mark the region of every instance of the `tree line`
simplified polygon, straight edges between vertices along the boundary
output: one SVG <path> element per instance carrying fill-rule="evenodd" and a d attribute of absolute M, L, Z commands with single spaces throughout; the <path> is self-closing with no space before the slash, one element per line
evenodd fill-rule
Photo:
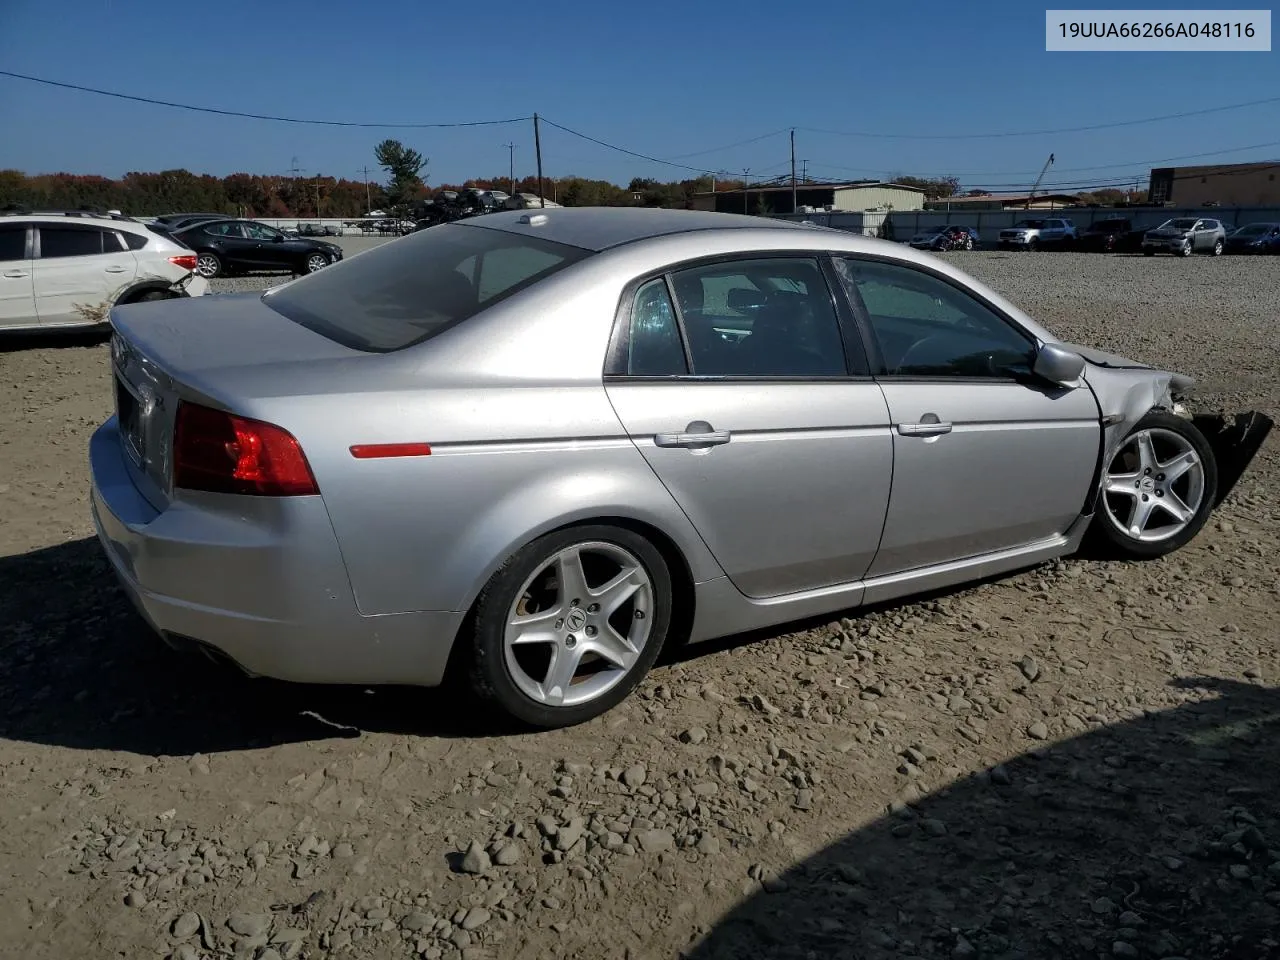
<path fill-rule="evenodd" d="M 387 175 L 385 184 L 322 176 L 296 177 L 235 173 L 223 178 L 177 169 L 155 173 L 131 172 L 118 179 L 65 173 L 29 175 L 17 170 L 0 170 L 0 208 L 119 210 L 129 216 L 153 216 L 171 212 L 210 212 L 262 218 L 357 218 L 377 209 L 408 216 L 415 205 L 440 190 L 499 189 L 514 193 L 537 193 L 538 179 L 530 175 L 513 181 L 504 176 L 470 179 L 458 184 L 441 184 L 432 190 L 423 179 L 430 160 L 398 140 L 386 139 L 374 146 L 374 156 Z M 743 179 L 713 179 L 707 175 L 675 181 L 635 178 L 624 187 L 605 180 L 570 175 L 543 178 L 543 196 L 564 206 L 639 206 L 681 208 L 691 206 L 695 194 L 743 188 Z M 922 189 L 927 200 L 959 195 L 961 182 L 955 177 L 922 178 L 899 174 L 888 180 Z M 1085 202 L 1120 199 L 1121 191 L 1100 191 Z"/>

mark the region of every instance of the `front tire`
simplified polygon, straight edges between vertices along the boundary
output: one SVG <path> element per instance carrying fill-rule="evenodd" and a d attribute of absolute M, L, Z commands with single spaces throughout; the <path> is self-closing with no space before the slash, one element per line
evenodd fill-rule
<path fill-rule="evenodd" d="M 328 256 L 322 253 L 312 253 L 307 256 L 304 265 L 303 272 L 309 274 L 318 272 L 328 266 L 331 262 Z"/>
<path fill-rule="evenodd" d="M 1138 422 L 1105 467 L 1096 512 L 1089 532 L 1111 554 L 1133 559 L 1152 559 L 1177 551 L 1196 536 L 1207 521 L 1216 501 L 1218 476 L 1213 451 L 1201 432 L 1187 419 L 1162 411 L 1151 411 Z"/>
<path fill-rule="evenodd" d="M 1212 249 L 1212 256 L 1221 256 L 1225 248 L 1225 242 L 1221 239 L 1217 239 Z"/>
<path fill-rule="evenodd" d="M 523 724 L 543 728 L 569 727 L 603 714 L 625 699 L 644 677 L 660 653 L 670 625 L 673 607 L 671 574 L 660 552 L 643 536 L 612 524 L 565 528 L 540 537 L 517 552 L 489 579 L 476 604 L 473 647 L 469 673 L 473 693 Z"/>

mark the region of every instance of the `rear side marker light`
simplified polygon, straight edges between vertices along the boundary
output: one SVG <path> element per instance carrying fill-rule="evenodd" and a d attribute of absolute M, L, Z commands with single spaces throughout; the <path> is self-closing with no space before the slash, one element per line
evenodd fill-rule
<path fill-rule="evenodd" d="M 368 459 L 404 457 L 427 456 L 431 454 L 431 446 L 426 443 L 390 443 L 386 444 L 368 444 L 354 445 L 349 448 L 352 456 L 358 459 Z"/>
<path fill-rule="evenodd" d="M 173 483 L 176 488 L 222 493 L 263 496 L 296 496 L 317 495 L 319 490 L 306 458 L 296 438 L 281 427 L 188 402 L 180 402 L 176 416 L 173 462 Z"/>
<path fill-rule="evenodd" d="M 180 268 L 190 271 L 195 270 L 198 260 L 197 254 L 193 254 L 177 255 L 168 258 L 169 262 Z"/>

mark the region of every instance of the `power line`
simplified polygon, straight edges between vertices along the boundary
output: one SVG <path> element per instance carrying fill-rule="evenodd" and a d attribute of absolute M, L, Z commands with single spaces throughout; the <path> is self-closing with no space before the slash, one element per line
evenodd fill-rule
<path fill-rule="evenodd" d="M 310 119 L 257 114 L 174 102 L 126 94 L 0 70 L 0 75 L 41 84 L 125 100 L 196 112 L 243 118 L 289 123 L 341 127 L 372 128 L 431 129 L 473 127 L 515 123 L 531 120 L 529 116 L 506 119 L 443 123 L 380 123 Z"/>
<path fill-rule="evenodd" d="M 654 163 L 662 164 L 703 174 L 714 174 L 716 171 L 665 160 L 636 152 L 595 138 L 571 129 L 540 115 L 541 121 L 546 124 L 576 137 L 624 154 Z"/>
<path fill-rule="evenodd" d="M 792 128 L 783 128 L 774 131 L 744 140 L 721 146 L 679 155 L 674 155 L 668 160 L 678 160 L 727 150 L 751 144 L 789 132 Z"/>
<path fill-rule="evenodd" d="M 1280 96 L 1158 116 L 1073 127 L 1038 130 L 961 134 L 917 134 L 875 133 L 863 131 L 838 131 L 807 127 L 795 128 L 809 132 L 839 136 L 885 139 L 947 140 L 986 139 L 1060 134 L 1093 131 L 1179 119 L 1267 104 L 1280 103 Z"/>

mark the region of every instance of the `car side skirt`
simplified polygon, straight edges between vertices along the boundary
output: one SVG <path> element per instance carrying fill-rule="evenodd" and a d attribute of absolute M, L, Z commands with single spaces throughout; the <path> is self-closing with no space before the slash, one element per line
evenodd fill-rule
<path fill-rule="evenodd" d="M 863 605 L 883 602 L 982 579 L 1030 567 L 1073 552 L 1078 548 L 1090 521 L 1090 517 L 1080 516 L 1064 534 L 1009 549 L 852 583 L 766 599 L 751 599 L 739 592 L 725 576 L 696 585 L 696 611 L 689 642 L 695 643 L 816 616 L 832 614 Z"/>

